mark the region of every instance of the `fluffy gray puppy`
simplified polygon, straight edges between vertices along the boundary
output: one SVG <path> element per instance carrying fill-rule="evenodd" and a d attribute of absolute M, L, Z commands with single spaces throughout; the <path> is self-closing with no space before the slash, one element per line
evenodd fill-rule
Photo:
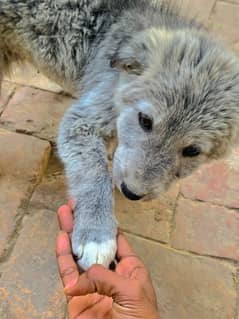
<path fill-rule="evenodd" d="M 239 64 L 237 59 L 214 40 L 195 22 L 180 15 L 174 6 L 164 1 L 133 0 L 0 0 L 0 69 L 2 73 L 9 70 L 11 62 L 27 60 L 49 77 L 60 84 L 67 90 L 78 94 L 80 98 L 66 113 L 60 127 L 58 143 L 59 154 L 64 163 L 69 185 L 70 195 L 76 200 L 75 219 L 73 238 L 73 250 L 78 259 L 79 265 L 85 269 L 97 262 L 108 266 L 115 256 L 117 224 L 113 212 L 112 180 L 108 170 L 105 140 L 117 132 L 118 144 L 114 158 L 113 178 L 115 183 L 126 197 L 133 200 L 154 198 L 166 190 L 173 181 L 192 173 L 198 166 L 212 159 L 220 158 L 226 155 L 232 146 L 238 142 L 239 132 Z"/>

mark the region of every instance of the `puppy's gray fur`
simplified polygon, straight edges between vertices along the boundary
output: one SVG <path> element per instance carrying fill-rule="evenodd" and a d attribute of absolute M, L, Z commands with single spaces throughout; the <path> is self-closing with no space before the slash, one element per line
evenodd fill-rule
<path fill-rule="evenodd" d="M 77 255 L 80 265 L 85 269 L 94 263 L 101 263 L 107 266 L 114 257 L 116 249 L 116 222 L 113 214 L 112 183 L 108 168 L 104 139 L 118 133 L 118 144 L 114 160 L 114 179 L 119 188 L 123 182 L 133 194 L 142 195 L 147 199 L 155 197 L 166 189 L 177 178 L 190 174 L 202 163 L 225 156 L 233 145 L 237 144 L 239 133 L 239 64 L 237 59 L 214 40 L 195 22 L 180 15 L 174 6 L 164 1 L 134 0 L 0 0 L 0 69 L 2 74 L 10 69 L 12 62 L 28 60 L 50 78 L 62 85 L 67 90 L 79 94 L 80 98 L 66 113 L 60 127 L 58 143 L 59 154 L 64 163 L 69 183 L 70 194 L 76 201 L 73 241 L 73 251 Z M 153 120 L 153 131 L 145 132 L 139 124 L 139 112 L 145 114 Z M 183 156 L 183 149 L 194 144 L 201 152 L 194 157 Z"/>

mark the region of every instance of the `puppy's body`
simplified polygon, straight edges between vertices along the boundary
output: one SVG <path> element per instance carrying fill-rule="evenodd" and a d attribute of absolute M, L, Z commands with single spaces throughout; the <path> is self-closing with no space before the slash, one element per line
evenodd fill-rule
<path fill-rule="evenodd" d="M 113 54 L 122 42 L 131 36 L 132 32 L 156 25 L 164 27 L 166 23 L 175 28 L 184 27 L 191 24 L 172 14 L 157 16 L 152 11 L 156 8 L 143 0 L 136 1 L 124 0 L 103 1 L 99 0 L 68 0 L 52 1 L 30 0 L 11 0 L 7 1 L 0 1 L 1 63 L 1 72 L 7 72 L 12 62 L 28 60 L 49 77 L 70 91 L 77 91 L 86 67 L 96 56 L 98 51 L 102 46 L 102 41 L 108 39 L 106 48 L 108 57 Z M 161 10 L 168 11 L 168 6 L 164 5 Z M 126 21 L 131 12 L 131 21 Z M 142 22 L 142 15 L 148 15 Z"/>
<path fill-rule="evenodd" d="M 117 133 L 119 142 L 114 161 L 114 175 L 115 183 L 129 199 L 153 198 L 166 189 L 176 178 L 190 174 L 195 168 L 211 159 L 224 156 L 238 139 L 239 128 L 239 67 L 237 59 L 214 41 L 194 21 L 183 18 L 170 5 L 163 1 L 133 0 L 63 0 L 59 1 L 37 0 L 8 0 L 0 2 L 0 68 L 3 73 L 9 70 L 11 62 L 16 61 L 28 60 L 49 77 L 70 91 L 80 93 L 79 101 L 68 110 L 61 124 L 58 142 L 59 153 L 65 165 L 71 195 L 76 199 L 75 224 L 73 236 L 73 251 L 79 258 L 79 264 L 85 268 L 96 262 L 108 265 L 114 257 L 115 249 L 116 223 L 112 213 L 112 183 L 108 171 L 104 139 Z"/>

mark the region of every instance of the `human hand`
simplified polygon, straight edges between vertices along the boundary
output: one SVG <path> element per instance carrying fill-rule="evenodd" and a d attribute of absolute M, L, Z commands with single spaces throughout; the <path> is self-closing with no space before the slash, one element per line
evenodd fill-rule
<path fill-rule="evenodd" d="M 73 226 L 72 203 L 61 207 L 58 212 L 59 224 L 63 231 L 58 235 L 56 251 L 57 255 L 59 270 L 65 288 L 65 292 L 68 297 L 68 311 L 69 319 L 147 319 L 159 319 L 157 311 L 157 303 L 155 294 L 149 274 L 143 264 L 133 251 L 122 234 L 118 234 L 118 248 L 117 257 L 119 262 L 116 268 L 115 272 L 108 270 L 103 267 L 98 265 L 91 267 L 88 271 L 81 275 L 72 255 L 70 239 Z"/>
<path fill-rule="evenodd" d="M 62 230 L 57 237 L 56 248 L 57 259 L 59 271 L 61 278 L 65 287 L 73 285 L 79 280 L 80 274 L 80 270 L 75 262 L 72 254 L 71 245 L 71 239 L 73 228 L 73 214 L 72 216 L 73 203 L 69 201 L 68 205 L 61 206 L 58 212 L 58 219 L 61 230 Z M 111 319 L 112 299 L 108 297 L 98 295 L 97 293 L 85 296 L 81 296 L 67 297 L 68 302 L 67 306 L 68 314 L 68 319 L 94 319 L 100 319 L 104 318 L 107 319 Z"/>

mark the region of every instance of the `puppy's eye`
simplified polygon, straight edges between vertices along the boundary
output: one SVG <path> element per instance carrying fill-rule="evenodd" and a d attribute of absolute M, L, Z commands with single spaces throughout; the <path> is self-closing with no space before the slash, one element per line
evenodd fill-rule
<path fill-rule="evenodd" d="M 194 145 L 190 145 L 192 146 L 189 146 L 183 149 L 182 154 L 185 157 L 196 157 L 200 155 L 201 153 L 201 149 L 198 147 Z"/>
<path fill-rule="evenodd" d="M 146 132 L 151 132 L 153 128 L 153 121 L 148 115 L 144 114 L 141 111 L 138 115 L 139 121 L 139 123 L 142 129 Z"/>

